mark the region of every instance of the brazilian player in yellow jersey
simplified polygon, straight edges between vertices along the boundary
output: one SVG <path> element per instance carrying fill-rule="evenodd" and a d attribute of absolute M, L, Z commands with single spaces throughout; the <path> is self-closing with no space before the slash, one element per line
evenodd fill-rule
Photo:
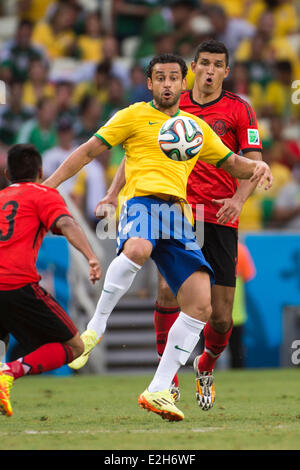
<path fill-rule="evenodd" d="M 140 406 L 170 421 L 178 421 L 184 418 L 183 412 L 176 407 L 170 388 L 174 375 L 186 362 L 199 340 L 199 336 L 211 314 L 211 284 L 214 280 L 213 272 L 197 244 L 191 225 L 185 223 L 187 230 L 180 239 L 173 236 L 176 228 L 186 221 L 179 205 L 174 208 L 174 226 L 167 236 L 163 229 L 157 229 L 161 206 L 170 208 L 174 201 L 185 200 L 187 178 L 198 158 L 221 167 L 236 177 L 256 181 L 261 185 L 266 183 L 266 189 L 272 185 L 272 175 L 267 164 L 260 161 L 253 161 L 230 152 L 204 122 L 196 119 L 203 131 L 203 145 L 198 155 L 187 162 L 174 162 L 163 155 L 158 146 L 158 135 L 161 125 L 168 119 L 180 113 L 178 105 L 181 91 L 185 88 L 186 64 L 180 57 L 170 54 L 163 54 L 152 59 L 147 70 L 147 86 L 153 93 L 153 103 L 138 103 L 117 113 L 85 143 L 73 152 L 53 174 L 43 183 L 48 186 L 56 187 L 72 176 L 108 147 L 123 143 L 126 153 L 126 161 L 122 162 L 106 197 L 101 203 L 116 203 L 117 194 L 123 186 L 126 199 L 121 211 L 117 244 L 117 255 L 108 268 L 95 313 L 81 337 L 85 345 L 85 352 L 69 366 L 78 369 L 86 363 L 91 351 L 101 339 L 105 331 L 108 318 L 121 297 L 127 292 L 137 273 L 150 256 L 155 262 L 159 270 L 170 286 L 181 308 L 181 312 L 169 332 L 167 344 L 152 381 L 138 399 Z M 138 235 L 135 228 L 136 206 L 139 210 L 139 225 L 144 229 L 154 225 L 155 231 L 142 230 Z M 162 213 L 162 228 L 164 224 L 164 213 Z M 188 115 L 194 120 L 196 116 Z"/>
<path fill-rule="evenodd" d="M 166 157 L 160 149 L 158 143 L 158 136 L 161 126 L 171 117 L 157 108 L 154 100 L 148 103 L 140 102 L 132 105 L 118 112 L 101 128 L 96 132 L 95 136 L 102 140 L 109 147 L 114 146 L 124 142 L 124 147 L 126 155 L 125 171 L 126 177 L 126 183 L 122 194 L 127 198 L 152 194 L 161 194 L 174 196 L 180 199 L 186 199 L 186 189 L 188 177 L 198 158 L 216 166 L 233 153 L 227 148 L 213 131 L 207 123 L 195 116 L 192 117 L 199 124 L 203 134 L 203 143 L 200 153 L 191 159 L 180 163 Z M 188 113 L 177 110 L 172 116 L 192 116 Z"/>

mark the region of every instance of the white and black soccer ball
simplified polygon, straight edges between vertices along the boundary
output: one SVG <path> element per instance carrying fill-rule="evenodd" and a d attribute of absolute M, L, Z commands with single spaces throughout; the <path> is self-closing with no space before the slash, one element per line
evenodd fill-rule
<path fill-rule="evenodd" d="M 190 159 L 197 155 L 201 148 L 203 143 L 203 133 L 198 123 L 192 118 L 185 116 L 177 116 L 167 120 L 162 126 L 159 132 L 158 141 L 160 148 L 165 155 L 169 158 L 176 161 L 185 161 Z"/>

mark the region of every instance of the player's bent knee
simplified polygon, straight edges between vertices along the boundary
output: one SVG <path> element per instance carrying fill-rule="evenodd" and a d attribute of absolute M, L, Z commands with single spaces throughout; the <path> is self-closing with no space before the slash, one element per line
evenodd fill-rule
<path fill-rule="evenodd" d="M 224 320 L 216 320 L 212 315 L 210 319 L 210 324 L 213 329 L 217 332 L 221 334 L 224 334 L 228 332 L 232 325 L 232 319 Z"/>
<path fill-rule="evenodd" d="M 142 266 L 149 257 L 150 257 L 152 249 L 152 243 L 146 240 L 139 238 L 132 238 L 127 240 L 124 246 L 123 253 L 132 261 Z"/>
<path fill-rule="evenodd" d="M 191 311 L 190 315 L 194 318 L 198 320 L 203 322 L 207 322 L 210 318 L 211 317 L 212 309 L 210 304 L 207 304 L 203 306 L 195 305 L 192 308 L 191 306 Z"/>

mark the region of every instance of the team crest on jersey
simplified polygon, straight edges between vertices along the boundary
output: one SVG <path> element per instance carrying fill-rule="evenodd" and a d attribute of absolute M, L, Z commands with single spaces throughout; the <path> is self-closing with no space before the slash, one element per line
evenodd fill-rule
<path fill-rule="evenodd" d="M 212 128 L 217 135 L 220 136 L 220 137 L 225 135 L 227 131 L 227 129 L 225 121 L 221 120 L 217 120 L 213 125 L 213 127 Z"/>

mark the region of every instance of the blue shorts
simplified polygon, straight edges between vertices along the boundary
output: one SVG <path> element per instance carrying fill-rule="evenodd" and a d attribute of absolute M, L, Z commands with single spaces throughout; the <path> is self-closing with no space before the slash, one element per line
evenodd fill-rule
<path fill-rule="evenodd" d="M 117 255 L 121 252 L 124 244 L 129 238 L 136 237 L 142 238 L 151 242 L 153 246 L 151 257 L 157 265 L 158 269 L 169 285 L 175 297 L 176 297 L 180 287 L 187 278 L 194 272 L 198 270 L 206 270 L 210 276 L 211 283 L 214 283 L 214 273 L 210 265 L 205 259 L 203 254 L 196 240 L 195 234 L 192 226 L 185 217 L 179 204 L 175 204 L 153 196 L 137 197 L 132 198 L 123 204 L 119 222 L 117 242 Z"/>

